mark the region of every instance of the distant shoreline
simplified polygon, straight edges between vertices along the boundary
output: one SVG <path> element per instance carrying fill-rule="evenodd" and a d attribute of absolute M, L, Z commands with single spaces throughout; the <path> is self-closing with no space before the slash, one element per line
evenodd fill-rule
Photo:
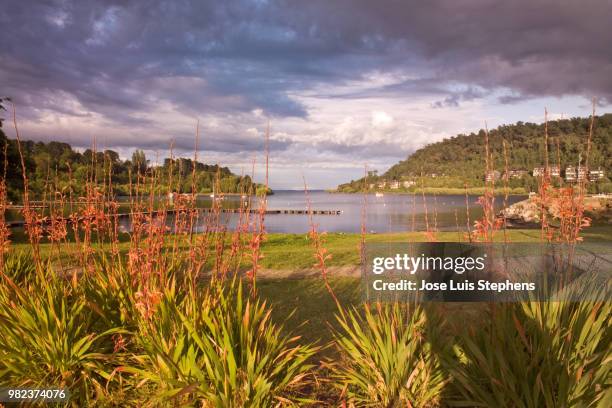
<path fill-rule="evenodd" d="M 427 187 L 424 189 L 417 189 L 413 191 L 399 190 L 368 191 L 366 192 L 371 195 L 378 193 L 397 195 L 411 195 L 416 194 L 437 195 L 466 195 L 466 189 L 462 188 L 447 188 Z M 474 188 L 467 188 L 467 195 L 483 195 L 485 191 L 485 187 L 476 187 Z M 529 193 L 525 191 L 508 191 L 507 196 L 528 196 Z M 327 190 L 325 192 L 332 193 L 359 194 L 363 194 L 363 191 L 349 191 Z M 498 196 L 502 196 L 506 194 L 505 189 L 494 189 L 494 195 Z"/>

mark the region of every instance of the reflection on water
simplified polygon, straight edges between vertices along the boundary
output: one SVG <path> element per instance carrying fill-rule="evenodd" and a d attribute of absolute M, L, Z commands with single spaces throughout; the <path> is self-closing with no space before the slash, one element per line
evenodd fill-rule
<path fill-rule="evenodd" d="M 375 233 L 409 231 L 426 229 L 426 217 L 431 229 L 436 228 L 443 231 L 456 230 L 458 225 L 462 231 L 466 228 L 466 213 L 465 196 L 453 195 L 438 196 L 426 195 L 424 201 L 422 195 L 398 194 L 387 194 L 382 197 L 376 197 L 372 194 L 367 196 L 366 215 L 367 231 Z M 359 232 L 361 227 L 361 215 L 363 204 L 363 196 L 359 194 L 334 194 L 321 191 L 311 191 L 309 194 L 313 210 L 342 210 L 341 215 L 321 215 L 313 217 L 321 232 Z M 268 214 L 265 220 L 266 230 L 270 232 L 303 233 L 309 230 L 308 215 Z M 268 210 L 283 209 L 305 210 L 307 206 L 304 191 L 278 191 L 273 195 L 268 197 Z M 483 214 L 480 207 L 476 202 L 477 196 L 469 196 L 469 202 L 471 223 Z M 240 196 L 230 196 L 222 200 L 222 208 L 238 208 L 240 204 Z M 221 222 L 231 229 L 236 225 L 238 214 L 222 213 Z M 198 207 L 211 207 L 212 198 L 203 195 L 198 197 L 197 203 Z M 206 216 L 201 214 L 196 231 L 203 231 Z M 512 196 L 507 199 L 509 204 L 525 199 L 520 196 Z M 129 230 L 129 219 L 122 219 L 121 226 L 124 231 Z M 504 198 L 496 197 L 496 210 L 501 208 Z M 172 215 L 168 215 L 169 226 L 173 224 Z M 427 208 L 427 217 L 424 216 Z"/>

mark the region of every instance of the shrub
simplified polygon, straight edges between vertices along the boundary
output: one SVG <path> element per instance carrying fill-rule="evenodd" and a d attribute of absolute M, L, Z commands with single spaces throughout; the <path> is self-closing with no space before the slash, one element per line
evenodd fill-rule
<path fill-rule="evenodd" d="M 64 387 L 70 390 L 72 400 L 83 404 L 102 399 L 107 393 L 107 386 L 113 370 L 113 363 L 120 361 L 120 354 L 113 354 L 113 348 L 110 336 L 122 331 L 116 327 L 102 332 L 96 332 L 93 327 L 97 319 L 83 297 L 73 295 L 69 286 L 58 280 L 52 280 L 41 286 L 28 291 L 15 286 L 3 285 L 0 291 L 0 385 L 13 387 L 20 386 L 33 388 L 56 387 Z"/>
<path fill-rule="evenodd" d="M 539 407 L 611 406 L 612 394 L 610 387 L 612 364 L 612 332 L 609 327 L 612 311 L 611 303 L 525 302 L 521 303 L 499 305 L 491 311 L 490 322 L 479 330 L 471 330 L 463 335 L 460 344 L 456 349 L 459 362 L 450 368 L 460 396 L 454 403 L 461 406 L 488 406 Z"/>
<path fill-rule="evenodd" d="M 292 338 L 282 333 L 282 328 L 273 324 L 270 319 L 271 309 L 264 303 L 244 298 L 241 284 L 234 282 L 230 284 L 212 284 L 208 293 L 202 295 L 191 292 L 183 299 L 177 299 L 175 292 L 168 291 L 163 295 L 155 315 L 150 319 L 142 319 L 139 330 L 138 340 L 145 353 L 136 357 L 136 363 L 129 369 L 143 379 L 142 384 L 153 384 L 156 394 L 151 404 L 170 399 L 177 403 L 192 403 L 199 400 L 207 406 L 226 407 L 257 407 L 292 404 L 302 401 L 297 394 L 298 388 L 305 385 L 312 365 L 306 362 L 317 352 L 313 346 L 295 344 L 299 337 Z"/>
<path fill-rule="evenodd" d="M 346 397 L 350 406 L 417 407 L 435 406 L 439 403 L 441 394 L 447 380 L 440 363 L 427 336 L 434 336 L 434 325 L 430 324 L 423 309 L 419 305 L 411 310 L 404 305 L 395 303 L 380 306 L 374 312 L 367 306 L 363 314 L 355 310 L 339 313 L 338 318 L 341 329 L 334 334 L 341 357 L 339 363 L 333 366 L 333 377 L 338 381 L 336 385 Z"/>

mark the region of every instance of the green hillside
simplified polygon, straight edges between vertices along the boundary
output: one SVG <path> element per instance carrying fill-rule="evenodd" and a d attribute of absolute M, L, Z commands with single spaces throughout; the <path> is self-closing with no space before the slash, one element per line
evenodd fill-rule
<path fill-rule="evenodd" d="M 394 181 L 400 181 L 399 191 L 414 190 L 419 187 L 446 189 L 463 189 L 465 183 L 471 188 L 482 187 L 484 180 L 485 154 L 485 131 L 481 130 L 477 133 L 463 134 L 428 145 L 409 155 L 407 159 L 395 164 L 382 175 L 371 173 L 366 182 L 368 189 L 374 184 L 374 190 L 390 189 L 389 185 Z M 543 166 L 545 157 L 544 124 L 518 122 L 512 125 L 501 126 L 489 132 L 489 141 L 494 169 L 503 174 L 505 168 L 503 146 L 504 139 L 507 147 L 508 170 L 523 170 L 528 172 L 520 177 L 510 179 L 509 184 L 517 192 L 535 190 L 538 181 L 532 176 L 534 167 Z M 574 118 L 548 122 L 549 149 L 549 164 L 552 166 L 560 163 L 562 177 L 567 166 L 577 166 L 581 157 L 583 165 L 586 157 L 590 118 Z M 612 170 L 612 113 L 595 117 L 595 125 L 589 162 L 590 169 L 602 169 L 606 175 L 603 179 L 589 183 L 589 190 L 593 192 L 612 192 L 610 177 Z M 338 186 L 338 191 L 345 192 L 363 191 L 364 180 L 360 179 Z M 401 181 L 415 182 L 416 186 L 404 187 Z M 379 186 L 382 182 L 387 182 L 385 187 Z M 497 184 L 502 185 L 501 177 Z"/>
<path fill-rule="evenodd" d="M 152 165 L 141 150 L 136 150 L 133 154 L 131 160 L 122 160 L 116 151 L 108 150 L 94 152 L 90 149 L 80 152 L 76 151 L 68 143 L 22 141 L 21 146 L 32 199 L 40 199 L 50 192 L 58 191 L 76 196 L 84 195 L 88 180 L 96 180 L 99 185 L 108 185 L 108 175 L 111 175 L 113 193 L 120 195 L 128 195 L 131 184 L 136 184 L 137 174 L 150 176 L 156 174 L 156 191 L 160 194 L 164 194 L 171 190 L 184 193 L 191 192 L 193 184 L 197 193 L 207 193 L 213 191 L 213 185 L 218 182 L 218 191 L 225 193 L 238 193 L 262 190 L 263 186 L 253 183 L 249 176 L 240 176 L 232 173 L 229 168 L 197 162 L 187 158 L 165 159 L 161 165 L 157 166 Z M 20 201 L 23 193 L 23 181 L 21 163 L 16 141 L 7 138 L 0 127 L 0 163 L 3 169 L 6 162 L 6 179 L 8 199 L 12 201 Z"/>

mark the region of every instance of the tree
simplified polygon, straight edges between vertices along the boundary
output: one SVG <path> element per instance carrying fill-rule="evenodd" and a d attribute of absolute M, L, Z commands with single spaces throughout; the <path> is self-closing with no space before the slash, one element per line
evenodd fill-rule
<path fill-rule="evenodd" d="M 10 102 L 11 100 L 10 98 L 6 97 L 0 97 L 0 112 L 2 111 L 6 111 L 6 109 L 4 106 L 4 102 Z M 0 117 L 0 132 L 3 125 L 4 118 Z"/>
<path fill-rule="evenodd" d="M 118 163 L 120 160 L 118 153 L 112 150 L 106 150 L 105 149 L 104 154 L 109 162 L 109 163 L 113 164 L 113 165 Z"/>
<path fill-rule="evenodd" d="M 110 150 L 95 152 L 91 149 L 87 149 L 82 153 L 74 150 L 69 144 L 60 142 L 36 142 L 24 140 L 20 142 L 26 174 L 29 180 L 29 190 L 31 199 L 41 199 L 46 192 L 63 191 L 70 191 L 76 196 L 85 196 L 88 183 L 105 183 L 97 187 L 103 189 L 111 187 L 114 194 L 125 195 L 129 193 L 131 184 L 135 183 L 137 175 L 146 173 L 150 166 L 143 151 L 138 149 L 133 153 L 131 162 L 120 158 L 117 152 Z M 223 184 L 222 192 L 256 191 L 257 185 L 248 177 L 240 177 L 232 173 L 229 168 L 200 163 L 188 158 L 177 158 L 172 161 L 172 174 L 170 174 L 170 159 L 165 159 L 162 171 L 155 172 L 157 179 L 156 192 L 163 193 L 170 191 L 191 192 L 193 188 L 196 193 L 206 193 L 213 190 L 213 185 L 217 179 Z M 22 197 L 24 187 L 19 146 L 16 140 L 8 139 L 0 127 L 0 178 L 6 182 L 8 200 L 17 201 Z M 0 102 L 7 101 L 3 97 Z"/>
<path fill-rule="evenodd" d="M 140 174 L 144 174 L 146 171 L 148 167 L 148 162 L 146 158 L 146 156 L 143 150 L 138 149 L 133 152 L 132 157 L 132 164 L 134 171 L 135 171 Z"/>

